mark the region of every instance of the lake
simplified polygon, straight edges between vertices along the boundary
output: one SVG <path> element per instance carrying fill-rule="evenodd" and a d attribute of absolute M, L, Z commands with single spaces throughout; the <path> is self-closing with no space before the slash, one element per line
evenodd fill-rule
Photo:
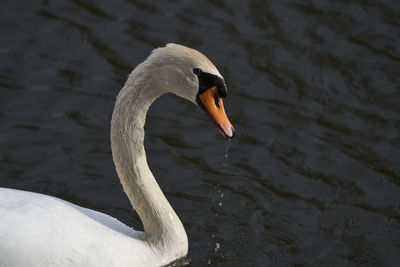
<path fill-rule="evenodd" d="M 399 266 L 400 255 L 400 1 L 295 1 L 232 1 L 214 0 L 204 1 L 182 0 L 158 1 L 130 0 L 102 1 L 15 1 L 5 0 L 0 5 L 0 186 L 32 191 L 59 197 L 76 204 L 109 214 L 139 231 L 143 226 L 123 192 L 112 161 L 109 136 L 111 116 L 115 98 L 132 69 L 146 58 L 153 48 L 173 42 L 192 47 L 206 54 L 215 64 L 225 78 L 229 91 L 224 104 L 237 135 L 228 143 L 198 107 L 172 95 L 161 96 L 152 106 L 147 116 L 145 144 L 149 164 L 163 191 L 185 226 L 190 246 L 187 260 L 194 266 Z"/>

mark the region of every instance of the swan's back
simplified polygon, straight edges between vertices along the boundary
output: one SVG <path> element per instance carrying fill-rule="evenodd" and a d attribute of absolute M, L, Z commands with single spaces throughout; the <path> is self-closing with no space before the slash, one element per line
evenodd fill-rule
<path fill-rule="evenodd" d="M 113 218 L 105 214 L 83 208 L 57 198 L 35 193 L 4 188 L 0 188 L 0 266 L 77 266 L 77 262 L 81 266 L 131 266 L 132 262 L 138 263 L 142 262 L 143 266 L 151 266 L 155 264 L 146 260 L 156 258 L 144 243 L 138 239 L 140 234 Z"/>

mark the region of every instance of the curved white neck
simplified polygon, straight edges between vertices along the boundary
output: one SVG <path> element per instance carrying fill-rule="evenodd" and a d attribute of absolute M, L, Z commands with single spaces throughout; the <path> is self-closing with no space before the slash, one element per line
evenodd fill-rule
<path fill-rule="evenodd" d="M 123 88 L 119 94 L 117 99 L 112 117 L 111 128 L 111 142 L 113 158 L 119 178 L 120 178 L 123 188 L 132 205 L 139 215 L 143 223 L 145 232 L 144 241 L 150 243 L 150 245 L 156 252 L 168 257 L 182 257 L 186 255 L 188 248 L 188 241 L 183 225 L 165 197 L 150 170 L 147 163 L 144 145 L 144 127 L 147 110 L 155 99 L 165 92 L 162 90 L 157 91 L 157 88 L 161 88 L 159 80 L 155 81 L 143 76 L 143 72 L 138 68 L 132 72 Z"/>

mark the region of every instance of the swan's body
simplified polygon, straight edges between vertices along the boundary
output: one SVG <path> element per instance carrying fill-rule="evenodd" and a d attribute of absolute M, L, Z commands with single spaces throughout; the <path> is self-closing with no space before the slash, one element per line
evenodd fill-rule
<path fill-rule="evenodd" d="M 195 50 L 177 45 L 171 44 L 166 47 L 157 49 L 131 73 L 125 85 L 117 97 L 111 124 L 111 141 L 114 163 L 125 192 L 143 222 L 145 232 L 137 232 L 108 215 L 81 207 L 54 197 L 19 190 L 0 188 L 0 266 L 158 266 L 167 264 L 174 260 L 186 256 L 188 249 L 188 241 L 183 225 L 163 194 L 147 165 L 145 151 L 143 146 L 145 117 L 149 107 L 156 98 L 165 93 L 172 92 L 202 106 L 214 119 L 221 132 L 230 139 L 234 132 L 223 110 L 221 96 L 226 95 L 226 89 L 221 76 L 213 64 L 203 55 Z"/>
<path fill-rule="evenodd" d="M 141 233 L 133 230 L 117 220 L 105 214 L 77 206 L 71 203 L 46 195 L 23 191 L 0 188 L 0 266 L 116 266 L 132 266 L 132 262 L 137 266 L 153 266 L 158 264 L 152 259 L 158 259 L 155 254 L 145 247 L 140 238 Z"/>

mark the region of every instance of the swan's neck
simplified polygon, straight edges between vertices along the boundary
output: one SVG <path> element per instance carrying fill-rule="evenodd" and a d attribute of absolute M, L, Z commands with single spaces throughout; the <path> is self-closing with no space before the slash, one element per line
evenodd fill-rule
<path fill-rule="evenodd" d="M 181 257 L 186 255 L 188 247 L 187 237 L 183 225 L 165 197 L 150 170 L 147 163 L 144 145 L 144 127 L 146 114 L 148 109 L 154 100 L 164 92 L 153 89 L 159 88 L 159 84 L 142 84 L 143 77 L 134 77 L 140 75 L 133 71 L 124 87 L 118 95 L 112 118 L 111 129 L 111 140 L 113 159 L 124 190 L 132 205 L 139 215 L 141 219 L 145 230 L 144 241 L 149 243 L 156 252 L 168 257 Z"/>

